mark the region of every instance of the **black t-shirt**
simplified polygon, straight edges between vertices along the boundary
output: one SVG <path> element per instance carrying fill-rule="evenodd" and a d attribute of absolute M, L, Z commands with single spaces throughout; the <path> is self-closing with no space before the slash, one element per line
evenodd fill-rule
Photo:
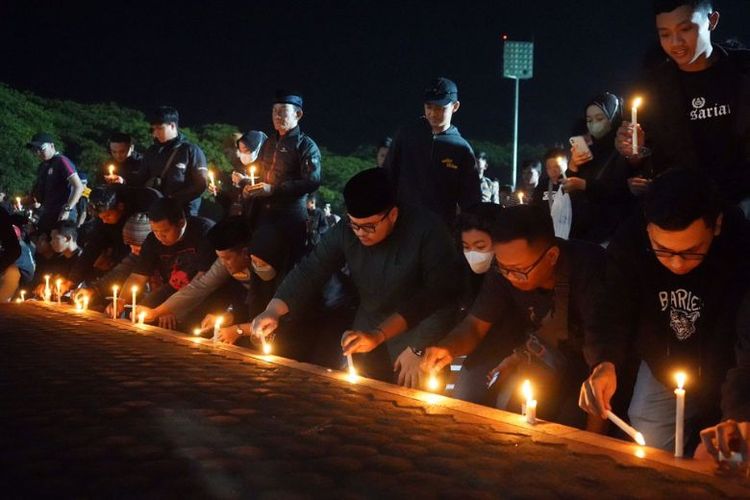
<path fill-rule="evenodd" d="M 60 208 L 67 203 L 71 190 L 71 188 L 68 182 L 68 178 L 77 173 L 75 165 L 66 157 L 61 154 L 56 154 L 50 159 L 41 163 L 38 168 L 37 177 L 37 195 L 43 207 L 43 211 L 59 211 Z"/>
<path fill-rule="evenodd" d="M 165 246 L 158 241 L 153 233 L 149 234 L 142 246 L 138 262 L 132 273 L 150 276 L 156 271 L 166 283 L 169 283 L 176 291 L 187 285 L 196 273 L 207 270 L 216 258 L 213 248 L 206 237 L 206 233 L 213 226 L 213 222 L 205 218 L 192 216 L 187 218 L 187 226 L 181 239 L 172 246 Z"/>
<path fill-rule="evenodd" d="M 679 71 L 679 79 L 682 85 L 686 111 L 695 148 L 701 166 L 718 179 L 724 179 L 723 170 L 736 167 L 733 163 L 738 156 L 738 143 L 733 128 L 736 115 L 738 111 L 738 97 L 739 87 L 735 72 L 728 67 L 729 63 L 726 57 L 721 57 L 713 65 L 704 71 L 694 72 Z"/>
<path fill-rule="evenodd" d="M 572 345 L 582 345 L 585 331 L 594 325 L 595 302 L 601 290 L 604 267 L 604 250 L 599 246 L 575 240 L 566 241 L 558 240 L 561 251 L 557 269 L 558 281 L 566 274 L 569 286 L 568 309 L 568 339 Z M 481 289 L 469 313 L 483 321 L 494 324 L 511 315 L 522 322 L 524 331 L 519 332 L 519 341 L 523 341 L 526 333 L 538 331 L 544 323 L 550 320 L 554 302 L 554 291 L 542 289 L 524 291 L 516 288 L 493 267 L 485 276 Z"/>
<path fill-rule="evenodd" d="M 37 267 L 37 276 L 41 278 L 44 274 L 59 275 L 67 279 L 71 276 L 71 272 L 81 257 L 82 253 L 82 249 L 80 247 L 69 257 L 67 257 L 63 254 L 54 254 L 51 258 L 41 261 Z"/>

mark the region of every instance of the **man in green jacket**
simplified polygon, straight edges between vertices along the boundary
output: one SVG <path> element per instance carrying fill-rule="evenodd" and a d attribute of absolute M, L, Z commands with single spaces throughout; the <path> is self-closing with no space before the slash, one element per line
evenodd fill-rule
<path fill-rule="evenodd" d="M 266 308 L 253 322 L 253 335 L 265 337 L 276 329 L 281 316 L 302 309 L 335 271 L 347 265 L 361 301 L 352 328 L 343 335 L 342 344 L 345 354 L 359 354 L 355 359 L 358 369 L 370 376 L 392 381 L 396 371 L 398 383 L 412 387 L 419 387 L 422 376 L 419 370 L 420 358 L 416 353 L 442 336 L 453 325 L 460 286 L 460 259 L 448 231 L 438 217 L 424 209 L 396 205 L 395 196 L 384 170 L 373 168 L 359 173 L 349 180 L 344 190 L 348 224 L 338 224 L 326 233 L 314 250 L 289 273 Z M 392 370 L 388 358 L 395 363 Z"/>

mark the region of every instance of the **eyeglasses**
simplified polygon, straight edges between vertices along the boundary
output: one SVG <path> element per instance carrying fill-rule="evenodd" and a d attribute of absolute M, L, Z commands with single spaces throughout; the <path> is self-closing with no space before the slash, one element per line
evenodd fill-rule
<path fill-rule="evenodd" d="M 703 260 L 707 255 L 707 253 L 691 252 L 675 252 L 670 250 L 658 249 L 652 247 L 649 249 L 656 257 L 666 259 L 670 259 L 674 257 L 679 257 L 683 260 L 688 261 L 696 261 Z"/>
<path fill-rule="evenodd" d="M 502 266 L 498 263 L 497 269 L 500 274 L 505 277 L 511 276 L 518 281 L 528 281 L 528 277 L 533 271 L 541 262 L 544 257 L 547 253 L 555 244 L 553 243 L 546 248 L 536 260 L 533 264 L 532 264 L 524 271 L 506 268 Z"/>
<path fill-rule="evenodd" d="M 352 221 L 350 216 L 346 216 L 348 217 L 347 223 L 354 232 L 360 230 L 366 233 L 371 234 L 375 233 L 378 225 L 387 217 L 391 210 L 392 209 L 388 209 L 385 213 L 377 222 L 364 224 L 357 224 Z"/>

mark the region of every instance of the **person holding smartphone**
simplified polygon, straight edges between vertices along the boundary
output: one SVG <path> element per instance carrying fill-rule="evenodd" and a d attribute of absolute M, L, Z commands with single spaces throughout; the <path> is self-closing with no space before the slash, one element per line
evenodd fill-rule
<path fill-rule="evenodd" d="M 571 237 L 600 244 L 607 242 L 617 229 L 619 222 L 629 214 L 632 206 L 632 197 L 628 190 L 627 180 L 630 168 L 627 163 L 615 148 L 614 141 L 617 129 L 622 121 L 622 98 L 607 92 L 590 99 L 585 108 L 587 135 L 570 137 L 571 148 L 567 179 L 563 181 L 565 191 L 570 193 L 573 209 Z"/>

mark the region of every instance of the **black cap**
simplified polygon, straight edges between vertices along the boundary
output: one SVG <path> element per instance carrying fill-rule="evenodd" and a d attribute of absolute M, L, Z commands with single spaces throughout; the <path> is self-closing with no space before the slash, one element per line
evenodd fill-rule
<path fill-rule="evenodd" d="M 248 149 L 254 152 L 257 152 L 266 140 L 267 136 L 264 132 L 260 131 L 252 130 L 243 134 L 236 142 L 236 146 L 239 147 L 239 143 L 243 143 Z"/>
<path fill-rule="evenodd" d="M 303 109 L 303 99 L 301 93 L 299 92 L 281 89 L 276 91 L 273 103 L 276 104 L 291 104 Z"/>
<path fill-rule="evenodd" d="M 43 144 L 48 143 L 53 143 L 55 142 L 54 138 L 51 134 L 43 132 L 38 132 L 40 133 L 35 134 L 32 138 L 26 145 L 27 148 L 40 148 Z"/>
<path fill-rule="evenodd" d="M 456 84 L 452 81 L 446 78 L 441 77 L 432 81 L 426 88 L 424 92 L 424 102 L 427 103 L 445 106 L 458 100 L 458 92 Z"/>
<path fill-rule="evenodd" d="M 366 218 L 383 212 L 395 206 L 395 197 L 393 188 L 384 169 L 376 167 L 359 172 L 346 183 L 343 194 L 348 214 L 356 218 Z"/>

